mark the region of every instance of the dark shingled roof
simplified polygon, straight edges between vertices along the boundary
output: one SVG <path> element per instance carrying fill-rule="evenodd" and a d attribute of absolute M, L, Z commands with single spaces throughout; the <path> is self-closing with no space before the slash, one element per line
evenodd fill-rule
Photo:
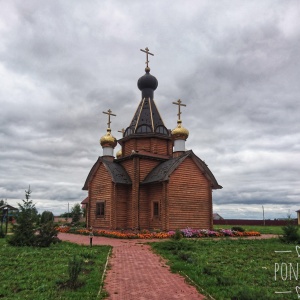
<path fill-rule="evenodd" d="M 138 83 L 138 87 L 142 93 L 142 99 L 136 111 L 130 124 L 126 129 L 122 137 L 127 137 L 133 135 L 146 135 L 153 134 L 170 138 L 170 132 L 165 126 L 161 117 L 154 101 L 154 90 L 158 87 L 158 82 L 156 78 L 150 74 L 150 68 L 145 68 L 146 74 L 139 78 Z"/>
<path fill-rule="evenodd" d="M 222 187 L 217 182 L 214 176 L 206 164 L 199 158 L 194 154 L 192 150 L 188 150 L 182 155 L 178 157 L 170 159 L 162 163 L 157 166 L 147 175 L 145 179 L 142 183 L 145 184 L 155 182 L 160 182 L 168 180 L 170 176 L 173 172 L 187 157 L 191 157 L 198 167 L 203 173 L 206 177 L 211 183 L 213 189 L 221 189 Z"/>
<path fill-rule="evenodd" d="M 143 98 L 140 103 L 129 126 L 125 131 L 124 137 L 134 134 L 149 134 L 153 133 L 170 137 L 170 134 L 168 130 L 165 126 L 153 99 L 149 98 Z"/>
<path fill-rule="evenodd" d="M 97 170 L 101 162 L 102 163 L 103 163 L 105 167 L 111 176 L 113 182 L 123 184 L 131 184 L 131 180 L 125 169 L 120 165 L 114 162 L 111 162 L 106 160 L 101 157 L 99 157 L 97 161 L 92 168 L 88 176 L 84 185 L 83 190 L 88 190 L 88 184 L 94 174 Z"/>

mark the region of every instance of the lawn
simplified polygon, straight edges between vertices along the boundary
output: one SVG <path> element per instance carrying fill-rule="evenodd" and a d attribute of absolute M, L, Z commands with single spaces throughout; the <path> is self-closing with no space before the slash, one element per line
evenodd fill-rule
<path fill-rule="evenodd" d="M 189 277 L 194 283 L 201 294 L 210 295 L 215 299 L 220 300 L 226 299 L 239 300 L 265 300 L 272 299 L 276 300 L 289 299 L 297 299 L 296 286 L 299 285 L 297 263 L 300 263 L 295 245 L 282 244 L 278 239 L 262 240 L 250 240 L 244 239 L 232 240 L 224 238 L 219 240 L 207 239 L 196 240 L 194 239 L 183 239 L 179 241 L 168 241 L 151 244 L 154 250 L 168 260 L 173 272 L 178 272 L 184 276 Z M 292 293 L 280 294 L 274 292 L 290 292 Z M 277 253 L 275 251 L 292 251 Z"/>
<path fill-rule="evenodd" d="M 105 291 L 97 298 L 103 272 L 110 246 L 97 246 L 89 247 L 63 242 L 53 245 L 48 248 L 20 247 L 13 247 L 7 244 L 5 239 L 0 239 L 0 283 L 0 298 L 7 299 L 32 299 L 36 300 L 59 299 L 101 299 L 105 296 Z M 64 288 L 64 284 L 68 279 L 68 262 L 75 255 L 84 261 L 83 265 L 83 269 L 79 276 L 80 287 L 75 290 Z"/>
<path fill-rule="evenodd" d="M 279 235 L 283 234 L 282 227 L 283 226 L 258 226 L 247 225 L 243 226 L 238 226 L 243 228 L 247 231 L 257 231 L 261 233 L 262 234 L 275 234 Z M 215 224 L 214 229 L 222 229 L 220 228 L 226 229 L 230 229 L 235 226 L 235 227 L 238 225 L 216 225 Z"/>

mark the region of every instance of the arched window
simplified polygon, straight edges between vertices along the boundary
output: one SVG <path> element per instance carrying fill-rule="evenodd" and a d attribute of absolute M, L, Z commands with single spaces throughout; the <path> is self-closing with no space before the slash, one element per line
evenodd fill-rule
<path fill-rule="evenodd" d="M 160 125 L 156 127 L 155 132 L 158 133 L 166 135 L 168 135 L 169 132 L 168 131 L 166 127 L 162 125 Z"/>
<path fill-rule="evenodd" d="M 125 130 L 124 135 L 124 137 L 128 136 L 132 134 L 133 134 L 133 129 L 130 127 L 129 127 Z"/>
<path fill-rule="evenodd" d="M 141 125 L 136 129 L 136 133 L 150 133 L 152 132 L 152 128 L 148 125 Z"/>

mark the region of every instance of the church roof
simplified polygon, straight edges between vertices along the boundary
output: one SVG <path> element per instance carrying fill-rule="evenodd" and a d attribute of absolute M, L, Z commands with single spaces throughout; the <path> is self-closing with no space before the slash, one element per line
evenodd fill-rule
<path fill-rule="evenodd" d="M 152 134 L 165 136 L 170 138 L 170 132 L 165 126 L 154 101 L 154 91 L 157 87 L 158 83 L 156 78 L 150 74 L 150 68 L 145 68 L 146 74 L 139 78 L 138 83 L 138 87 L 142 93 L 142 98 L 134 115 L 130 124 L 126 129 L 124 133 L 123 137 L 134 135 L 147 134 L 147 135 Z"/>
<path fill-rule="evenodd" d="M 89 182 L 92 178 L 94 174 L 97 170 L 100 164 L 103 163 L 103 164 L 111 176 L 113 182 L 123 184 L 131 184 L 131 180 L 125 169 L 119 164 L 107 160 L 102 158 L 103 157 L 99 157 L 97 161 L 92 168 L 86 180 L 84 185 L 83 190 L 88 190 L 88 184 Z"/>
<path fill-rule="evenodd" d="M 145 184 L 149 183 L 167 181 L 169 177 L 173 172 L 187 157 L 191 157 L 198 167 L 212 184 L 212 189 L 221 189 L 222 187 L 217 182 L 214 176 L 206 164 L 198 157 L 194 154 L 192 150 L 188 150 L 182 155 L 178 157 L 170 159 L 162 163 L 157 166 L 147 175 L 145 179 L 142 183 Z"/>

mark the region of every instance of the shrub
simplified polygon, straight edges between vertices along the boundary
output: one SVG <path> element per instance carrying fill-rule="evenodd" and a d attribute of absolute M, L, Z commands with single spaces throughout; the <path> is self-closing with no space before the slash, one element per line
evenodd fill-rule
<path fill-rule="evenodd" d="M 177 228 L 175 232 L 172 236 L 172 239 L 179 241 L 183 236 L 180 230 L 178 229 Z"/>
<path fill-rule="evenodd" d="M 245 230 L 245 229 L 239 226 L 235 226 L 230 229 L 233 231 L 244 232 Z"/>
<path fill-rule="evenodd" d="M 295 224 L 293 224 L 292 219 L 289 218 L 287 225 L 282 227 L 282 229 L 284 233 L 283 235 L 279 237 L 280 240 L 285 243 L 300 243 L 300 236 L 298 232 L 299 227 Z"/>
<path fill-rule="evenodd" d="M 60 241 L 57 236 L 57 231 L 53 222 L 47 222 L 49 223 L 42 224 L 40 228 L 38 229 L 38 233 L 36 237 L 35 246 L 40 247 L 49 247 L 52 243 L 56 243 Z"/>
<path fill-rule="evenodd" d="M 54 220 L 54 216 L 52 212 L 50 211 L 44 211 L 41 216 L 40 222 L 42 223 L 40 224 L 44 224 L 49 222 L 53 222 Z"/>
<path fill-rule="evenodd" d="M 75 254 L 69 261 L 68 268 L 69 280 L 69 284 L 71 288 L 75 289 L 78 283 L 78 277 L 82 269 L 83 261 L 81 258 L 77 258 L 77 257 Z"/>

